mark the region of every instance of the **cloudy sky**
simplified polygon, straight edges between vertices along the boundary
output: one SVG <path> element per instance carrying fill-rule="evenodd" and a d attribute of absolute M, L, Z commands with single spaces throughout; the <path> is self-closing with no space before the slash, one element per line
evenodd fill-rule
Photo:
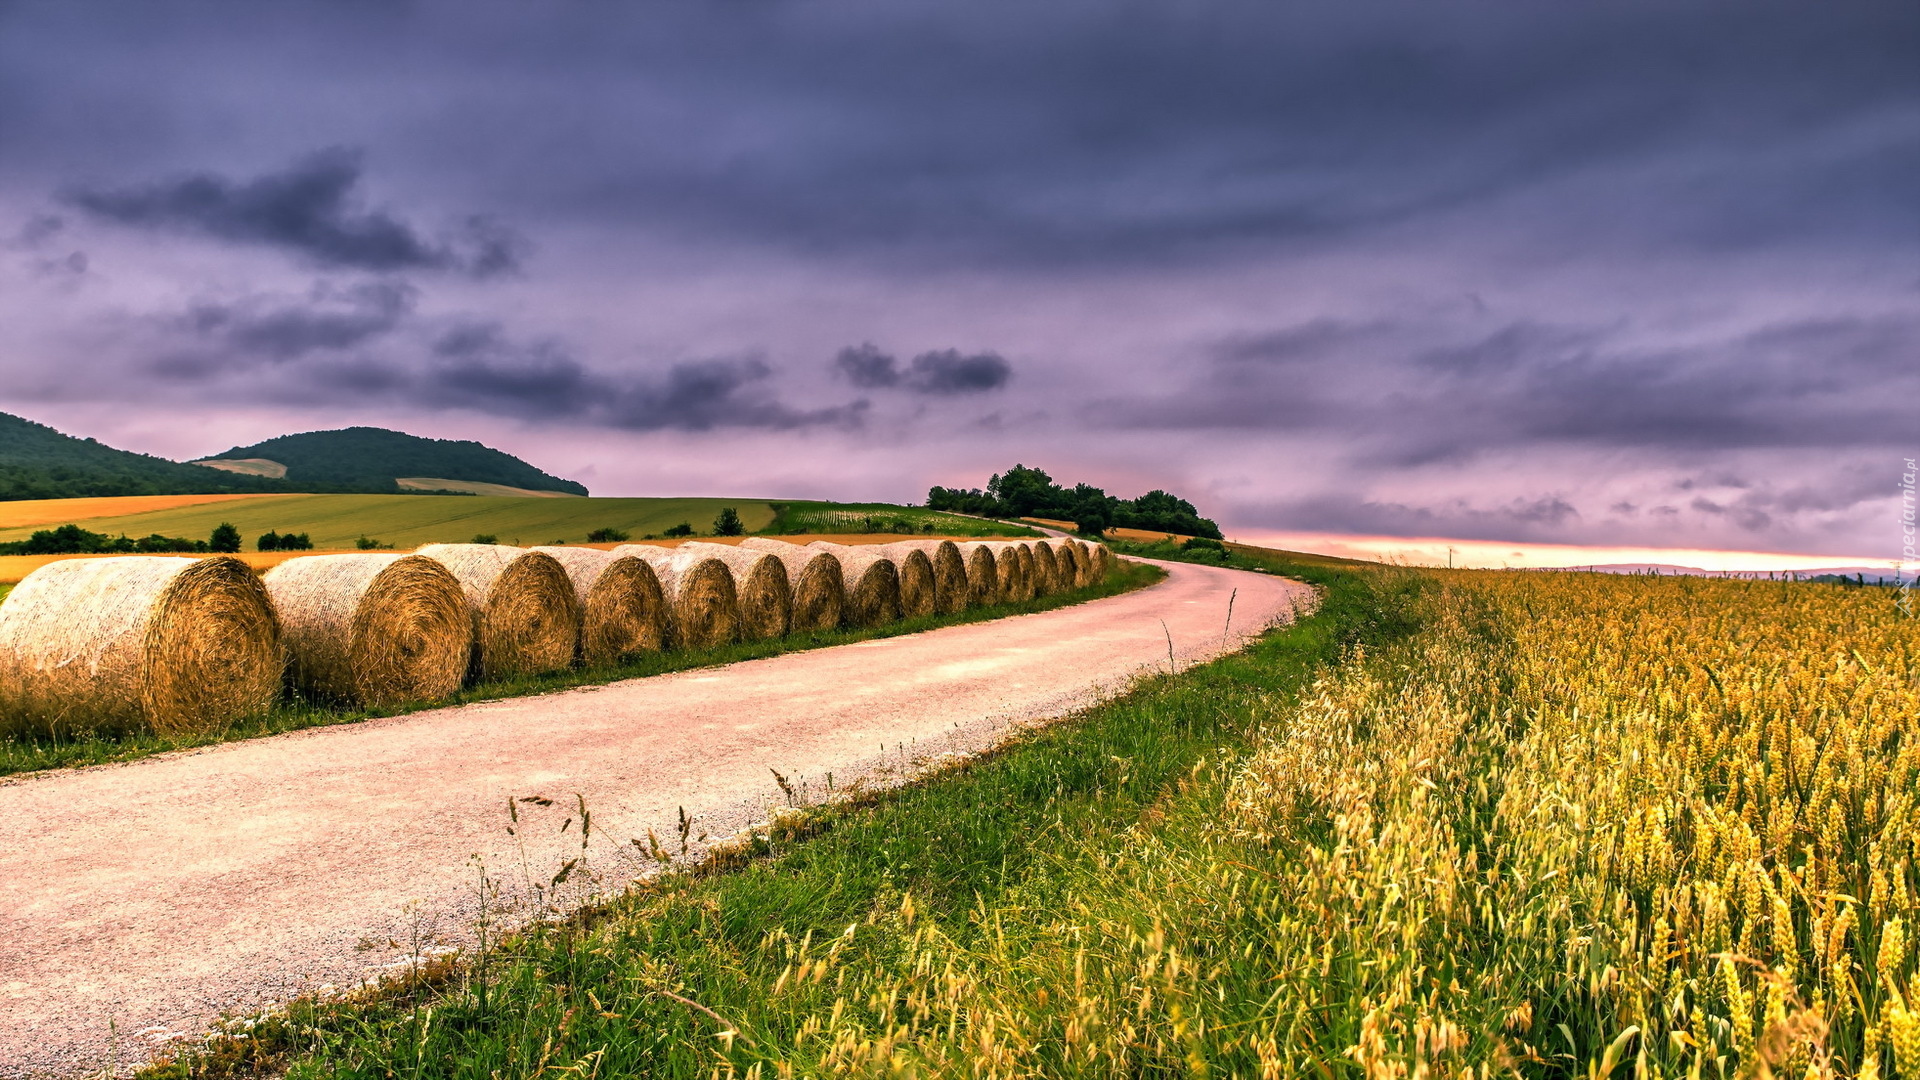
<path fill-rule="evenodd" d="M 1920 447 L 1920 6 L 1877 4 L 1347 4 L 772 0 L 128 5 L 0 2 L 0 408 L 136 450 L 190 458 L 289 431 L 367 423 L 491 442 L 608 495 L 713 494 L 916 500 L 934 483 L 974 486 L 1016 460 L 1126 495 L 1161 486 L 1187 495 L 1234 533 L 1316 532 L 1893 557 L 1900 462 Z"/>

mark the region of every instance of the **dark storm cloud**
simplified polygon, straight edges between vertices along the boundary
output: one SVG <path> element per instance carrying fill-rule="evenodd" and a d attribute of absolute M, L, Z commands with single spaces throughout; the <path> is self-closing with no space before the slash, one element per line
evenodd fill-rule
<path fill-rule="evenodd" d="M 1579 510 L 1558 494 L 1516 499 L 1493 508 L 1477 507 L 1458 499 L 1442 500 L 1431 506 L 1336 495 L 1318 495 L 1266 506 L 1248 508 L 1244 515 L 1245 523 L 1301 530 L 1408 536 L 1439 536 L 1469 539 L 1548 540 L 1564 535 L 1564 527 L 1581 519 Z"/>
<path fill-rule="evenodd" d="M 112 188 L 77 187 L 62 194 L 66 202 L 99 218 L 125 225 L 195 232 L 225 240 L 278 247 L 323 265 L 380 271 L 457 269 L 482 277 L 516 270 L 523 241 L 501 224 L 483 216 L 467 216 L 451 240 L 430 239 L 416 227 L 386 212 L 363 208 L 356 193 L 364 169 L 359 152 L 336 148 L 313 153 L 281 171 L 240 182 L 205 172 L 128 187 Z"/>
<path fill-rule="evenodd" d="M 188 312 L 183 321 L 199 338 L 221 342 L 236 359 L 292 360 L 317 351 L 350 349 L 392 332 L 413 310 L 418 291 L 402 282 L 380 281 L 337 287 L 322 283 L 302 303 L 255 297 L 231 302 L 198 304 Z"/>
<path fill-rule="evenodd" d="M 566 420 L 636 431 L 702 431 L 727 428 L 790 430 L 824 426 L 858 426 L 867 408 L 865 401 L 808 409 L 781 401 L 769 384 L 774 368 L 759 358 L 717 358 L 676 362 L 656 371 L 610 373 L 587 368 L 559 341 L 514 342 L 494 323 L 462 323 L 443 332 L 431 347 L 437 361 L 387 391 L 428 408 L 462 408 L 530 420 Z"/>
<path fill-rule="evenodd" d="M 996 353 L 964 354 L 954 349 L 931 351 L 916 355 L 904 371 L 894 356 L 867 343 L 842 349 L 833 363 L 838 374 L 856 387 L 875 389 L 902 388 L 926 395 L 949 395 L 977 393 L 999 389 L 1009 382 L 1013 373 L 1011 364 Z"/>

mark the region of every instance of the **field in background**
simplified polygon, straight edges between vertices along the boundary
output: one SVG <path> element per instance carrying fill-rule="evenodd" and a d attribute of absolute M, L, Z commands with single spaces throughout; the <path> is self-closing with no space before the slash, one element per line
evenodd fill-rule
<path fill-rule="evenodd" d="M 607 1076 L 1268 1076 L 1903 1077 L 1920 1075 L 1914 790 L 1920 781 L 1920 627 L 1882 590 L 1798 583 L 1334 566 L 1236 545 L 1232 555 L 1321 583 L 1325 600 L 1312 618 L 1240 655 L 1176 675 L 910 790 L 781 817 L 731 856 L 739 872 L 670 875 L 573 922 L 540 926 L 487 956 L 372 1001 L 296 1009 L 227 1049 L 233 1062 L 290 1063 L 298 1076 L 531 1077 L 567 1061 Z"/>
<path fill-rule="evenodd" d="M 19 539 L 34 529 L 71 523 L 84 525 L 97 519 L 126 517 L 133 515 L 238 500 L 286 497 L 274 495 L 239 494 L 181 494 L 161 495 L 0 501 L 0 533 L 5 533 L 4 539 Z"/>
<path fill-rule="evenodd" d="M 616 528 L 638 538 L 686 522 L 705 533 L 722 507 L 735 507 L 748 531 L 766 528 L 774 519 L 774 508 L 764 500 L 688 498 L 518 498 L 472 496 L 295 494 L 239 497 L 226 502 L 151 508 L 110 517 L 112 503 L 140 500 L 70 500 L 95 514 L 89 519 L 42 520 L 39 527 L 70 521 L 95 532 L 136 537 L 155 534 L 205 539 L 220 522 L 232 522 L 251 546 L 254 537 L 269 531 L 307 533 L 316 548 L 351 549 L 363 534 L 403 550 L 435 542 L 465 542 L 482 533 L 496 536 L 502 543 L 526 545 L 583 541 L 594 528 Z M 26 539 L 33 527 L 0 528 L 0 542 Z M 216 496 L 176 496 L 179 500 L 220 498 Z"/>

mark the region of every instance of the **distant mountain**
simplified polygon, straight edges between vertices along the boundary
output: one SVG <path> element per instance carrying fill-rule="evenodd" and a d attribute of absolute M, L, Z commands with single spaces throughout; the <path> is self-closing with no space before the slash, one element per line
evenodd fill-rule
<path fill-rule="evenodd" d="M 225 473 L 108 447 L 90 438 L 77 438 L 17 416 L 0 412 L 0 500 L 166 494 L 265 493 L 298 490 L 274 479 Z"/>
<path fill-rule="evenodd" d="M 435 440 L 381 428 L 356 427 L 288 435 L 237 448 L 197 463 L 239 473 L 282 477 L 288 491 L 343 490 L 396 493 L 404 488 L 398 481 L 408 479 L 407 491 L 432 486 L 417 481 L 428 479 L 584 496 L 589 492 L 583 485 L 550 475 L 515 457 L 473 441 Z"/>

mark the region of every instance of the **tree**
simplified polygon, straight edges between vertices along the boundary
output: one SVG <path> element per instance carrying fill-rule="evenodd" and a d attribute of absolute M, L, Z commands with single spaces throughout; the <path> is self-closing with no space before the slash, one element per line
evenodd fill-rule
<path fill-rule="evenodd" d="M 277 532 L 270 530 L 257 538 L 256 549 L 261 552 L 269 552 L 281 550 L 281 537 Z"/>
<path fill-rule="evenodd" d="M 691 537 L 695 534 L 693 528 L 689 522 L 682 522 L 665 530 L 662 535 L 667 538 Z"/>
<path fill-rule="evenodd" d="M 210 551 L 218 553 L 238 553 L 241 549 L 241 536 L 237 528 L 230 523 L 222 522 L 213 531 L 208 542 Z"/>
<path fill-rule="evenodd" d="M 730 506 L 722 509 L 713 524 L 713 535 L 718 536 L 739 536 L 744 534 L 744 526 L 735 509 Z"/>

